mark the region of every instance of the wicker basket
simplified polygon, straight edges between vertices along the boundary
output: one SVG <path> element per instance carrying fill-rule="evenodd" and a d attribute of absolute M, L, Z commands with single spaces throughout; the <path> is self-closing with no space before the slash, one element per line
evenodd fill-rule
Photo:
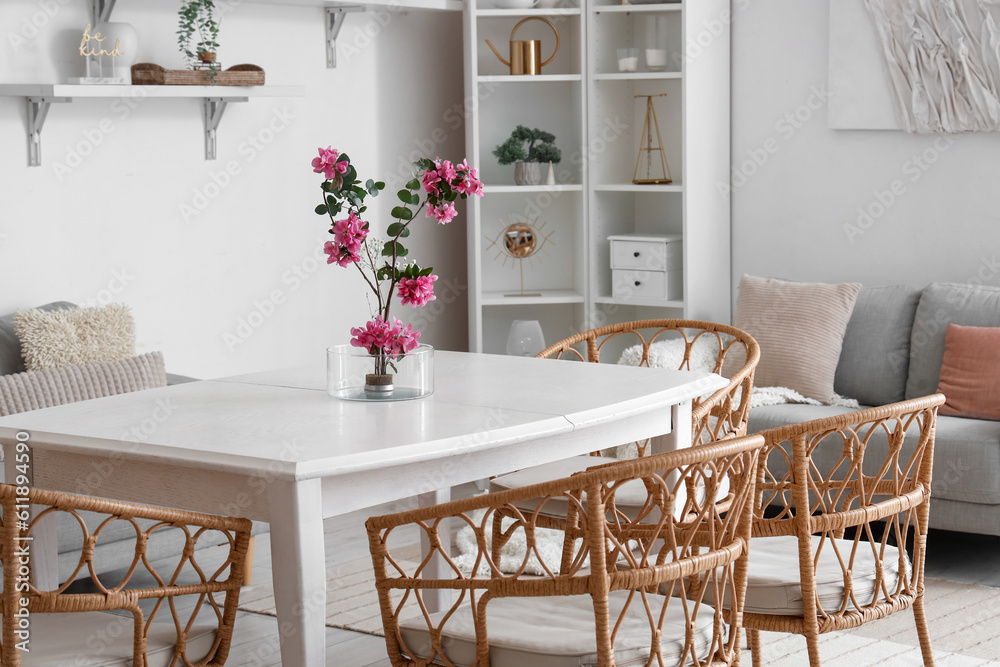
<path fill-rule="evenodd" d="M 250 64 L 235 65 L 225 70 L 216 73 L 214 83 L 212 79 L 212 73 L 208 70 L 168 70 L 158 65 L 151 63 L 137 63 L 131 67 L 133 85 L 211 85 L 234 86 L 259 86 L 265 84 L 265 72 L 261 67 Z"/>

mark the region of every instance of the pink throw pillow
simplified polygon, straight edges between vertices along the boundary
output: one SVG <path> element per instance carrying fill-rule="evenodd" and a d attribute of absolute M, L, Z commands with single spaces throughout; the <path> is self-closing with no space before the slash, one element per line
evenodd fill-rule
<path fill-rule="evenodd" d="M 1000 328 L 964 326 L 949 324 L 946 329 L 946 344 L 937 392 L 946 395 L 947 401 L 939 410 L 940 415 L 944 415 L 1000 421 Z"/>

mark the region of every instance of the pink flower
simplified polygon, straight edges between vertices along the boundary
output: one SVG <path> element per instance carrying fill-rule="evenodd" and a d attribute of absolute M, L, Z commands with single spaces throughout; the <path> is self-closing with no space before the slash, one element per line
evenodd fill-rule
<path fill-rule="evenodd" d="M 358 217 L 352 210 L 346 219 L 335 221 L 332 230 L 334 234 L 334 242 L 327 241 L 324 245 L 324 252 L 329 255 L 327 264 L 337 262 L 342 268 L 360 260 L 361 247 L 368 234 L 367 223 Z"/>
<path fill-rule="evenodd" d="M 458 214 L 453 202 L 445 202 L 437 206 L 428 205 L 427 210 L 426 217 L 433 217 L 441 224 L 447 224 Z"/>
<path fill-rule="evenodd" d="M 476 168 L 469 166 L 466 159 L 456 167 L 461 180 L 453 186 L 456 191 L 467 196 L 472 195 L 483 196 L 483 188 L 482 184 L 478 179 L 478 172 Z"/>
<path fill-rule="evenodd" d="M 351 328 L 352 337 L 350 345 L 366 349 L 372 354 L 377 354 L 382 352 L 387 346 L 391 338 L 390 327 L 386 322 L 384 322 L 381 316 L 377 316 L 374 320 L 367 322 L 364 328 Z"/>
<path fill-rule="evenodd" d="M 435 163 L 437 167 L 437 172 L 441 178 L 450 183 L 456 179 L 458 175 L 455 168 L 451 162 L 447 160 L 437 160 Z"/>
<path fill-rule="evenodd" d="M 413 351 L 419 344 L 420 332 L 413 331 L 412 324 L 407 325 L 403 328 L 403 324 L 400 320 L 393 318 L 394 325 L 391 331 L 390 349 L 386 350 L 394 359 Z"/>
<path fill-rule="evenodd" d="M 419 276 L 415 278 L 402 278 L 397 285 L 398 292 L 403 305 L 411 305 L 414 307 L 421 307 L 430 301 L 437 299 L 433 292 L 433 283 L 439 278 L 435 275 L 429 276 Z"/>
<path fill-rule="evenodd" d="M 318 148 L 319 157 L 312 160 L 312 165 L 315 173 L 324 173 L 327 179 L 334 179 L 337 174 L 344 174 L 347 170 L 347 161 L 342 163 L 338 162 L 339 152 L 331 147 L 326 149 Z"/>
<path fill-rule="evenodd" d="M 371 355 L 384 354 L 396 359 L 410 352 L 419 345 L 420 332 L 413 331 L 412 324 L 404 327 L 402 322 L 395 318 L 391 326 L 379 315 L 373 320 L 367 322 L 364 328 L 351 328 L 352 337 L 350 345 L 366 349 Z"/>
<path fill-rule="evenodd" d="M 441 180 L 441 179 L 437 172 L 432 170 L 428 170 L 424 172 L 423 181 L 423 185 L 424 189 L 428 194 L 436 196 L 439 194 L 438 184 Z"/>

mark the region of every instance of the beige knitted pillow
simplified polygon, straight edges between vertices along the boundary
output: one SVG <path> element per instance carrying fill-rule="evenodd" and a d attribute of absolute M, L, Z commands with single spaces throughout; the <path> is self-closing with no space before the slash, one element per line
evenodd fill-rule
<path fill-rule="evenodd" d="M 126 359 L 79 366 L 66 366 L 0 376 L 0 416 L 60 405 L 74 402 L 165 386 L 167 382 L 162 352 L 154 352 Z"/>
<path fill-rule="evenodd" d="M 28 371 L 72 365 L 80 365 L 124 359 L 135 355 L 135 337 L 134 322 L 128 306 L 120 304 L 111 304 L 103 307 L 83 308 L 45 312 L 34 309 L 17 312 L 14 322 L 16 331 L 22 345 L 22 352 Z"/>
<path fill-rule="evenodd" d="M 755 387 L 786 387 L 826 404 L 834 401 L 834 380 L 846 330 L 861 285 L 857 283 L 841 284 L 797 283 L 744 275 L 740 282 L 734 326 L 750 334 L 760 345 L 761 357 L 755 372 Z"/>

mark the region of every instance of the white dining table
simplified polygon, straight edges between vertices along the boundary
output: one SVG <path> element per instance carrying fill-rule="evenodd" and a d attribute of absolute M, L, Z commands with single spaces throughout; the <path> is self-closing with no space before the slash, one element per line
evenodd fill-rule
<path fill-rule="evenodd" d="M 470 353 L 436 352 L 434 394 L 423 399 L 395 402 L 351 402 L 327 396 L 325 365 L 189 383 L 60 406 L 0 418 L 0 440 L 9 456 L 18 439 L 29 443 L 34 487 L 254 519 L 270 523 L 273 580 L 283 665 L 290 667 L 325 665 L 325 568 L 323 519 L 394 500 L 418 496 L 424 505 L 449 500 L 451 486 L 656 435 L 654 448 L 669 449 L 690 446 L 691 400 L 725 386 L 725 380 L 714 374 Z M 42 586 L 56 582 L 55 521 L 36 535 L 34 575 Z M 15 467 L 6 465 L 8 483 Z"/>

